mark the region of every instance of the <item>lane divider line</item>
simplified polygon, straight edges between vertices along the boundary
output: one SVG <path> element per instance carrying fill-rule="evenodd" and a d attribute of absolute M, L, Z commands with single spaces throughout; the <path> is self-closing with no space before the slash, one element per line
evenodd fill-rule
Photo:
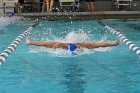
<path fill-rule="evenodd" d="M 108 26 L 99 20 L 96 20 L 99 24 L 103 26 L 107 29 L 113 34 L 116 34 L 125 45 L 129 47 L 128 48 L 132 50 L 140 57 L 140 47 L 139 47 L 131 41 L 123 34 L 122 33 L 117 31 L 114 29 Z"/>
<path fill-rule="evenodd" d="M 20 44 L 21 40 L 29 34 L 30 34 L 31 31 L 37 26 L 38 22 L 37 22 L 34 24 L 26 30 L 21 34 L 18 36 L 17 37 L 7 48 L 7 49 L 4 50 L 0 55 L 0 65 L 2 65 L 10 54 L 13 52 L 14 52 L 14 51 L 19 44 Z"/>

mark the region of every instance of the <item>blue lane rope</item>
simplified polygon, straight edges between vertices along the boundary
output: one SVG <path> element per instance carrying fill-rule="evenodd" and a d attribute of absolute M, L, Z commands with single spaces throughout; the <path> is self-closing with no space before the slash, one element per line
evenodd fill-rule
<path fill-rule="evenodd" d="M 116 30 L 108 26 L 101 22 L 102 21 L 97 20 L 99 23 L 100 24 L 110 31 L 112 34 L 116 34 L 120 39 L 122 42 L 126 44 L 129 48 L 129 49 L 133 50 L 140 58 L 140 47 L 139 47 L 131 41 L 123 34 L 117 31 L 114 31 Z"/>
<path fill-rule="evenodd" d="M 29 34 L 30 34 L 30 33 L 33 29 L 33 28 L 37 26 L 38 22 L 37 22 L 34 24 L 21 34 L 9 45 L 10 46 L 6 48 L 8 49 L 3 50 L 5 51 L 1 53 L 0 56 L 0 65 L 2 65 L 5 61 L 8 56 L 13 52 L 20 43 L 23 38 Z"/>

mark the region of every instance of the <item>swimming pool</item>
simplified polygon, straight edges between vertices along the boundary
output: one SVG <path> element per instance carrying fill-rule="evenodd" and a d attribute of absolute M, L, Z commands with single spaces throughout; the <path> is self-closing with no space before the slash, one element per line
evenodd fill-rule
<path fill-rule="evenodd" d="M 24 44 L 25 40 L 24 39 L 14 52 L 7 58 L 5 62 L 0 68 L 0 92 L 3 93 L 64 93 L 135 93 L 140 92 L 140 85 L 139 81 L 140 73 L 140 63 L 139 58 L 133 51 L 128 49 L 126 45 L 122 43 L 119 46 L 93 49 L 91 50 L 83 48 L 78 50 L 76 55 L 71 55 L 67 50 L 59 49 L 51 49 L 42 47 L 32 46 L 27 46 Z M 115 35 L 113 35 L 106 29 L 93 20 L 87 21 L 40 21 L 39 25 L 33 29 L 33 31 L 28 36 L 31 40 L 46 41 L 75 42 L 82 42 L 86 41 L 90 42 L 103 41 L 114 41 L 118 37 Z M 1 22 L 0 29 L 0 52 L 7 48 L 15 38 L 33 24 L 35 22 L 28 19 L 20 18 L 16 17 L 10 18 L 0 17 Z M 117 30 L 123 33 L 132 41 L 140 47 L 140 39 L 139 41 L 140 33 L 140 20 L 104 20 L 102 21 Z"/>

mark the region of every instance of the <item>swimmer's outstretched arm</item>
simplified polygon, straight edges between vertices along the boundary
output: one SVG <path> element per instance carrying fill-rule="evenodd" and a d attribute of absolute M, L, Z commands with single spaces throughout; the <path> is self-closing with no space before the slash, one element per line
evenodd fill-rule
<path fill-rule="evenodd" d="M 76 43 L 76 46 L 79 47 L 83 47 L 91 49 L 93 48 L 104 47 L 115 46 L 119 45 L 120 41 L 119 40 L 115 40 L 113 43 L 109 42 L 100 42 L 86 43 Z"/>
<path fill-rule="evenodd" d="M 25 42 L 28 46 L 29 45 L 42 46 L 52 48 L 67 48 L 67 47 L 69 43 L 65 43 L 53 42 L 48 42 L 44 41 L 46 42 L 42 41 L 31 41 L 28 39 L 27 38 Z"/>

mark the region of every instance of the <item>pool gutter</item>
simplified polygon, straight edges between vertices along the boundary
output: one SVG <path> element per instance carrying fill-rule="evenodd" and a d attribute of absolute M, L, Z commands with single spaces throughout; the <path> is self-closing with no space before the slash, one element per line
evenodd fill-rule
<path fill-rule="evenodd" d="M 47 13 L 49 12 L 39 13 L 18 13 L 14 15 L 19 16 L 21 16 L 30 18 L 37 19 L 35 18 L 46 20 L 84 20 L 99 19 L 140 19 L 140 11 L 98 11 L 96 12 L 51 12 Z"/>

